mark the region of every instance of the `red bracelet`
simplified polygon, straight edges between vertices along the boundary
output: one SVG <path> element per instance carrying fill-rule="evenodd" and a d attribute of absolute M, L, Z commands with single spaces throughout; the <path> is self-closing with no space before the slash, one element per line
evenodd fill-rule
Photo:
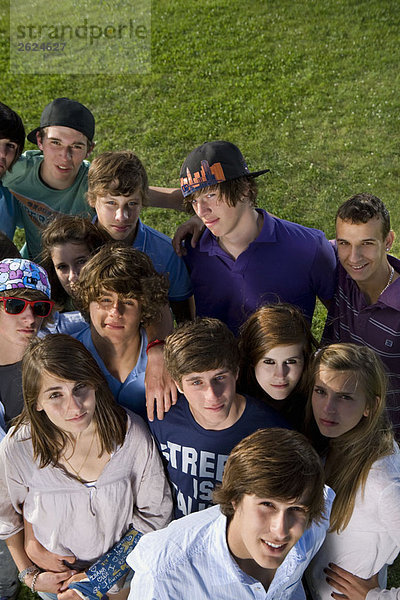
<path fill-rule="evenodd" d="M 149 350 L 150 349 L 155 346 L 159 345 L 163 345 L 165 344 L 165 340 L 156 339 L 147 344 L 146 353 L 147 355 Z"/>

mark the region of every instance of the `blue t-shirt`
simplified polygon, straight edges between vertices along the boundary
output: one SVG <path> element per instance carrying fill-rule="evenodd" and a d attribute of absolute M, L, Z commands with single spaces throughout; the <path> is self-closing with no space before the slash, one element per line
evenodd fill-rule
<path fill-rule="evenodd" d="M 122 406 L 131 410 L 145 419 L 147 419 L 145 393 L 145 383 L 144 383 L 147 360 L 146 350 L 147 344 L 147 336 L 144 329 L 140 328 L 141 340 L 141 346 L 138 360 L 135 366 L 124 381 L 125 382 L 121 382 L 108 371 L 102 359 L 94 346 L 89 325 L 85 328 L 77 333 L 72 334 L 72 336 L 82 342 L 91 353 L 97 362 L 105 377 L 116 402 Z"/>
<path fill-rule="evenodd" d="M 182 258 L 178 257 L 173 248 L 170 238 L 162 233 L 142 223 L 139 218 L 137 233 L 133 244 L 133 248 L 142 251 L 150 257 L 157 272 L 167 274 L 169 278 L 169 288 L 168 297 L 170 301 L 182 301 L 190 297 L 193 292 L 189 275 L 185 264 Z"/>
<path fill-rule="evenodd" d="M 274 427 L 289 427 L 279 414 L 262 402 L 246 396 L 246 405 L 243 413 L 235 424 L 225 430 L 207 430 L 197 423 L 192 414 L 185 396 L 181 394 L 175 406 L 171 408 L 161 421 L 155 419 L 149 426 L 162 455 L 175 496 L 175 519 L 185 515 L 202 510 L 212 505 L 212 493 L 216 484 L 221 481 L 225 464 L 233 447 L 246 436 L 261 428 Z"/>
<path fill-rule="evenodd" d="M 12 195 L 8 189 L 2 185 L 0 180 L 0 230 L 8 236 L 12 241 L 14 234 L 16 225 L 16 221 L 14 200 Z"/>
<path fill-rule="evenodd" d="M 146 225 L 138 218 L 138 226 L 136 236 L 132 246 L 135 249 L 143 252 L 151 259 L 155 269 L 158 273 L 167 275 L 169 280 L 168 300 L 173 302 L 182 301 L 192 296 L 193 292 L 191 281 L 185 264 L 182 258 L 177 255 L 173 249 L 171 239 L 164 234 Z M 93 223 L 97 223 L 97 216 L 93 218 Z"/>

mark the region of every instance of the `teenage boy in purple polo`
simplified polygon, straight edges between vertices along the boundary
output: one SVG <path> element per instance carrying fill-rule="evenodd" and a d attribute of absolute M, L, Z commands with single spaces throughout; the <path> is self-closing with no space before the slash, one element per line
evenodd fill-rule
<path fill-rule="evenodd" d="M 236 333 L 239 327 L 256 308 L 263 304 L 280 301 L 297 305 L 311 321 L 317 296 L 324 302 L 333 296 L 336 261 L 333 249 L 321 231 L 277 218 L 256 207 L 257 191 L 255 178 L 268 170 L 250 173 L 242 154 L 234 144 L 224 141 L 206 142 L 191 152 L 183 163 L 180 176 L 181 188 L 186 204 L 191 206 L 206 228 L 195 248 L 187 242 L 185 259 L 193 284 L 197 315 L 220 318 Z"/>
<path fill-rule="evenodd" d="M 386 367 L 389 378 L 389 388 L 387 396 L 388 414 L 392 421 L 397 439 L 400 439 L 400 260 L 388 254 L 394 241 L 394 233 L 390 228 L 390 218 L 388 210 L 380 199 L 370 193 L 361 193 L 353 196 L 339 207 L 336 217 L 336 242 L 339 261 L 335 296 L 330 306 L 323 338 L 324 342 L 350 342 L 369 346 L 380 356 Z"/>

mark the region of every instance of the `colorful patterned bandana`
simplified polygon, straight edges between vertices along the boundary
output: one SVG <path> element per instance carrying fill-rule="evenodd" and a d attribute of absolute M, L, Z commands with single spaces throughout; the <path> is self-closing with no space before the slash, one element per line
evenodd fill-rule
<path fill-rule="evenodd" d="M 44 293 L 49 299 L 51 296 L 51 288 L 46 271 L 40 266 L 33 262 L 25 259 L 13 258 L 0 261 L 0 292 L 13 289 L 22 288 L 27 288 L 37 290 Z"/>

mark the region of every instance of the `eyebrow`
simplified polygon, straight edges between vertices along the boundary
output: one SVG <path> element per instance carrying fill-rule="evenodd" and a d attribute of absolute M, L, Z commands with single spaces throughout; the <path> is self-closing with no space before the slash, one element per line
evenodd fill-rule
<path fill-rule="evenodd" d="M 303 354 L 298 354 L 300 355 L 294 355 L 286 357 L 284 360 L 292 359 L 297 358 L 303 358 Z M 271 359 L 275 360 L 277 359 L 272 359 L 274 358 L 267 354 L 266 355 L 265 353 L 264 358 L 273 358 Z"/>
<path fill-rule="evenodd" d="M 370 237 L 372 238 L 364 238 L 360 240 L 361 242 L 370 241 L 377 241 L 378 238 Z M 336 237 L 337 241 L 342 241 L 349 242 L 349 240 L 345 238 Z"/>
<path fill-rule="evenodd" d="M 54 386 L 52 387 L 51 387 L 45 390 L 43 393 L 47 393 L 48 392 L 57 390 L 62 389 L 62 386 Z"/>
<path fill-rule="evenodd" d="M 68 145 L 76 144 L 84 146 L 86 145 L 86 142 L 82 141 L 72 141 L 72 142 L 65 144 Z M 47 136 L 47 139 L 52 140 L 63 142 L 64 141 L 60 138 L 55 137 L 57 136 Z"/>
<path fill-rule="evenodd" d="M 195 375 L 185 378 L 187 382 L 188 381 L 191 381 L 196 380 L 203 377 L 203 374 L 201 373 L 197 374 L 199 375 Z M 216 373 L 213 377 L 225 374 L 229 372 L 229 369 L 225 369 L 227 370 L 222 370 Z M 182 376 L 184 377 L 186 376 Z"/>

